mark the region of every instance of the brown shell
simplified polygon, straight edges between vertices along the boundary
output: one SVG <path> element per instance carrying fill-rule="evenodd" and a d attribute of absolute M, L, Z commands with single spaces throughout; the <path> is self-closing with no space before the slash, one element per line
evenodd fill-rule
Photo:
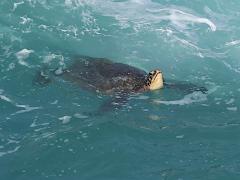
<path fill-rule="evenodd" d="M 144 71 L 126 64 L 119 63 L 115 63 L 107 59 L 103 58 L 80 57 L 62 74 L 63 78 L 76 84 L 83 88 L 101 92 L 104 93 L 110 93 L 122 91 L 128 92 L 130 91 L 137 92 L 142 90 L 144 86 L 147 73 Z"/>

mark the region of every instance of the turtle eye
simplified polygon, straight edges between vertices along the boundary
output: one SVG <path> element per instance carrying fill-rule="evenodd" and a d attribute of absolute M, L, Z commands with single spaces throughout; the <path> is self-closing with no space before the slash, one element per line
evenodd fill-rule
<path fill-rule="evenodd" d="M 148 75 L 152 75 L 156 72 L 152 71 L 148 73 L 150 74 Z"/>

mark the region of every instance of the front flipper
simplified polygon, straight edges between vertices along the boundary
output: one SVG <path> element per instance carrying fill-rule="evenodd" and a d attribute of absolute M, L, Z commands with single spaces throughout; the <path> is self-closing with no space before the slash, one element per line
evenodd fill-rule
<path fill-rule="evenodd" d="M 192 93 L 198 91 L 202 92 L 202 93 L 206 94 L 208 90 L 206 90 L 208 89 L 202 86 L 198 86 L 194 84 L 190 83 L 175 81 L 169 81 L 168 83 L 168 81 L 164 83 L 164 87 L 167 88 L 175 89 L 178 90 L 182 91 L 186 93 Z"/>
<path fill-rule="evenodd" d="M 128 100 L 129 94 L 124 94 L 126 93 L 122 94 L 115 95 L 111 97 L 100 106 L 97 110 L 98 111 L 90 112 L 85 112 L 84 114 L 88 115 L 89 116 L 100 116 L 104 115 L 104 114 L 109 112 L 113 112 L 120 109 L 125 105 L 127 104 Z"/>
<path fill-rule="evenodd" d="M 121 95 L 117 95 L 112 97 L 102 104 L 98 110 L 98 111 L 103 112 L 109 112 L 109 111 L 121 109 L 123 106 L 127 104 L 128 98 L 129 96 L 126 94 L 119 94 Z"/>

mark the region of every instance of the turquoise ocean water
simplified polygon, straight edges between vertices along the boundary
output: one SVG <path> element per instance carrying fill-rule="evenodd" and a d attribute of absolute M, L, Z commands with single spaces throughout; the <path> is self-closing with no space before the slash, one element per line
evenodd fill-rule
<path fill-rule="evenodd" d="M 0 7 L 0 180 L 40 180 L 44 179 L 57 180 L 77 180 L 81 179 L 114 180 L 152 180 L 161 179 L 182 180 L 209 179 L 213 180 L 240 179 L 240 104 L 239 100 L 240 96 L 240 1 L 204 0 L 90 0 L 0 0 Z M 83 112 L 96 110 L 107 98 L 83 90 L 68 82 L 59 79 L 44 87 L 33 86 L 32 81 L 37 71 L 44 66 L 55 68 L 68 66 L 78 54 L 96 57 L 104 57 L 149 71 L 157 67 L 163 71 L 165 78 L 184 81 L 204 86 L 209 90 L 207 94 L 197 92 L 186 94 L 165 89 L 136 95 L 130 98 L 127 104 L 121 109 L 95 117 L 86 116 Z"/>

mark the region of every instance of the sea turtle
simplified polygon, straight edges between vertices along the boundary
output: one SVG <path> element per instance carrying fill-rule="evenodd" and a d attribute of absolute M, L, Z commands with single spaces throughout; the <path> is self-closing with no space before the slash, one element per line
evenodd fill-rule
<path fill-rule="evenodd" d="M 63 69 L 59 68 L 51 71 L 54 76 L 60 76 L 64 79 L 68 81 L 72 82 L 80 86 L 81 88 L 99 93 L 106 94 L 111 96 L 110 100 L 104 103 L 99 110 L 99 112 L 106 111 L 110 109 L 119 107 L 126 103 L 127 99 L 131 94 L 136 93 L 140 93 L 148 91 L 151 91 L 163 88 L 174 88 L 179 90 L 191 92 L 196 91 L 201 91 L 206 94 L 207 89 L 203 87 L 199 87 L 195 85 L 187 83 L 173 82 L 169 82 L 164 80 L 162 72 L 158 69 L 151 71 L 148 73 L 143 70 L 137 68 L 126 64 L 115 62 L 105 58 L 96 58 L 83 56 L 78 58 L 74 62 L 74 63 L 67 68 Z M 49 76 L 43 71 L 39 71 L 35 79 L 38 84 L 48 84 L 51 80 Z"/>

